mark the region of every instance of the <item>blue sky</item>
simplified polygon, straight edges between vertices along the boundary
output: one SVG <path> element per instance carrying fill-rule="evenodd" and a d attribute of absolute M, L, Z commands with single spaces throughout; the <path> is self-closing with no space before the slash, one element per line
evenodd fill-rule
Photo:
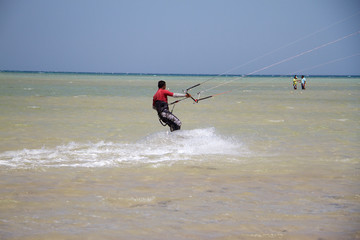
<path fill-rule="evenodd" d="M 0 70 L 46 71 L 94 72 L 139 73 L 155 73 L 220 74 L 233 69 L 232 74 L 291 74 L 295 73 L 310 75 L 321 74 L 360 75 L 360 34 L 355 34 L 342 40 L 266 69 L 256 72 L 261 69 L 336 40 L 360 30 L 360 1 L 356 0 L 188 0 L 64 0 L 60 1 L 44 0 L 0 0 Z"/>

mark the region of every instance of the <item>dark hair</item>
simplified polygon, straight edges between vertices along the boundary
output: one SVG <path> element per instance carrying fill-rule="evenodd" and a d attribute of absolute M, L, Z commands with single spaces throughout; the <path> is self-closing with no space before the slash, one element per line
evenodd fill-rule
<path fill-rule="evenodd" d="M 161 79 L 158 83 L 158 88 L 161 88 L 166 85 L 166 82 L 162 80 Z"/>
<path fill-rule="evenodd" d="M 302 78 L 304 78 L 304 75 L 302 75 Z"/>

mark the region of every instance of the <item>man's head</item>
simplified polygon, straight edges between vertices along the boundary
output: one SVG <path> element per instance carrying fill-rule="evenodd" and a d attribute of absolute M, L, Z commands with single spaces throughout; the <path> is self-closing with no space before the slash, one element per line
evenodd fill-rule
<path fill-rule="evenodd" d="M 158 88 L 160 89 L 161 88 L 165 89 L 166 87 L 166 82 L 162 80 L 161 79 L 158 83 Z"/>

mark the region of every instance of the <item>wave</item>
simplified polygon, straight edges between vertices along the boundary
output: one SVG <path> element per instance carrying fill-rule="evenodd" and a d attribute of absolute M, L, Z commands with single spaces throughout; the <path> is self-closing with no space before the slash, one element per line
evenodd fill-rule
<path fill-rule="evenodd" d="M 245 145 L 238 139 L 217 134 L 214 128 L 207 128 L 205 129 L 183 130 L 171 133 L 167 132 L 158 132 L 145 137 L 134 143 L 118 143 L 101 141 L 97 143 L 80 143 L 72 142 L 65 145 L 61 145 L 54 148 L 28 149 L 0 153 L 0 166 L 15 168 L 63 167 L 105 167 L 120 166 L 126 164 L 154 163 L 187 161 L 191 160 L 198 161 L 205 161 L 221 155 L 221 160 L 232 157 L 245 156 L 249 153 Z"/>

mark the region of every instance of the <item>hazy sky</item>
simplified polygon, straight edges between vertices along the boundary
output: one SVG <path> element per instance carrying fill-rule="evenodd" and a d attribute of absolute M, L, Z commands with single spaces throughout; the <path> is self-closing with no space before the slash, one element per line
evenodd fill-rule
<path fill-rule="evenodd" d="M 330 42 L 360 31 L 360 0 L 354 0 L 124 0 L 56 0 L 0 0 L 0 70 L 94 72 L 143 73 L 176 73 L 219 74 L 238 67 L 229 73 L 238 74 L 294 74 L 331 74 L 360 75 L 360 34 L 356 34 L 332 44 Z M 296 58 L 291 57 L 313 50 Z M 326 46 L 315 50 L 317 47 L 330 43 Z M 268 67 L 282 61 L 273 67 Z"/>

